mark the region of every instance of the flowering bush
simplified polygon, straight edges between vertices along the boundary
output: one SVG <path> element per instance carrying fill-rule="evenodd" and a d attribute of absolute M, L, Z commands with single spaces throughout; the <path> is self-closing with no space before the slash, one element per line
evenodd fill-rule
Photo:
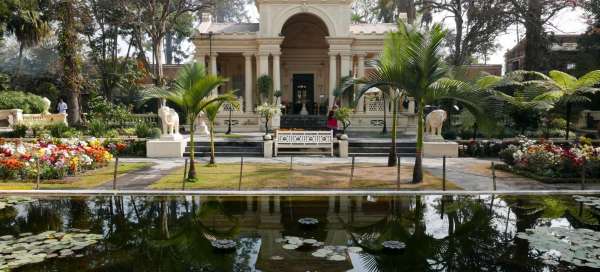
<path fill-rule="evenodd" d="M 41 179 L 61 179 L 68 175 L 75 175 L 80 172 L 105 166 L 112 160 L 113 156 L 99 141 L 94 139 L 89 141 L 72 140 L 60 142 L 56 142 L 41 140 L 33 142 L 22 142 L 18 141 L 8 142 L 0 139 L 0 177 L 4 179 L 36 179 L 39 164 L 39 173 Z"/>
<path fill-rule="evenodd" d="M 600 173 L 600 147 L 595 147 L 587 142 L 583 141 L 579 144 L 567 147 L 556 145 L 551 142 L 538 142 L 530 140 L 523 140 L 517 145 L 511 145 L 499 153 L 501 158 L 507 164 L 517 169 L 531 172 L 539 176 L 569 178 L 580 177 L 584 166 L 589 175 L 597 177 Z"/>

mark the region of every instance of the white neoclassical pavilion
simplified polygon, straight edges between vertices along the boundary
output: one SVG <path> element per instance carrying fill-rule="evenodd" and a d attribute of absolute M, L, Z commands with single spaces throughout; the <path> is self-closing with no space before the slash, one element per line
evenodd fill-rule
<path fill-rule="evenodd" d="M 281 92 L 280 102 L 284 105 L 286 114 L 307 114 L 312 115 L 323 114 L 334 105 L 334 90 L 342 77 L 349 76 L 362 77 L 368 69 L 365 61 L 375 58 L 381 53 L 386 33 L 394 30 L 396 26 L 392 24 L 351 24 L 351 0 L 255 0 L 260 15 L 259 23 L 222 23 L 214 22 L 209 15 L 203 15 L 203 21 L 193 39 L 196 48 L 195 59 L 207 65 L 209 72 L 229 78 L 228 84 L 215 91 L 237 90 L 243 107 L 232 114 L 232 124 L 239 131 L 255 131 L 259 129 L 259 120 L 254 111 L 260 99 L 256 87 L 256 79 L 262 75 L 270 75 L 273 80 L 273 89 Z M 369 99 L 360 102 L 353 117 L 351 129 L 367 131 L 380 129 L 383 124 L 384 103 L 380 100 Z M 410 132 L 414 131 L 414 104 L 411 100 L 405 104 L 398 118 L 400 131 Z M 222 130 L 228 116 L 224 114 L 217 123 Z"/>

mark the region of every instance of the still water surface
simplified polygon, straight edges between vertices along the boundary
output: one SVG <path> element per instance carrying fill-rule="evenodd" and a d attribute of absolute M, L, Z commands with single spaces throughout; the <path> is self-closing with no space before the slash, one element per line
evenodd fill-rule
<path fill-rule="evenodd" d="M 37 198 L 0 209 L 0 236 L 11 235 L 26 242 L 28 236 L 79 233 L 98 234 L 102 237 L 96 243 L 78 248 L 62 257 L 58 251 L 38 263 L 18 265 L 14 271 L 300 271 L 587 271 L 595 271 L 596 262 L 600 265 L 600 250 L 591 243 L 587 248 L 575 247 L 571 258 L 557 257 L 552 244 L 537 236 L 530 240 L 518 238 L 517 234 L 528 229 L 540 230 L 541 236 L 558 229 L 570 232 L 588 228 L 592 240 L 599 236 L 600 210 L 592 204 L 579 202 L 571 196 L 482 196 L 351 197 L 345 196 L 317 197 L 211 197 L 205 196 L 155 197 L 133 196 L 111 197 L 57 197 Z M 222 239 L 234 240 L 236 248 L 230 251 L 214 249 L 213 242 Z M 405 249 L 389 250 L 382 246 L 383 241 L 398 241 Z M 316 224 L 310 226 L 299 223 L 302 218 L 317 219 Z M 0 256 L 0 263 L 9 256 L 9 251 Z M 582 250 L 593 251 L 587 256 Z M 37 243 L 44 245 L 44 238 Z"/>

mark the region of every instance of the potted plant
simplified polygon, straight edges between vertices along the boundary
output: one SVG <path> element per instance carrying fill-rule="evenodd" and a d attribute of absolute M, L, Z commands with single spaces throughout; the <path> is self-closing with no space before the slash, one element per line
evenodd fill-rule
<path fill-rule="evenodd" d="M 351 108 L 347 107 L 340 107 L 334 114 L 334 118 L 340 122 L 342 127 L 342 132 L 340 136 L 341 137 L 347 137 L 346 134 L 346 129 L 351 125 L 350 118 L 351 115 L 353 111 Z"/>
<path fill-rule="evenodd" d="M 264 104 L 258 106 L 256 110 L 259 115 L 264 119 L 265 123 L 265 140 L 269 134 L 269 123 L 273 117 L 281 113 L 280 107 L 278 105 L 274 104 L 270 104 L 265 102 Z"/>
<path fill-rule="evenodd" d="M 257 78 L 257 88 L 259 95 L 260 93 L 260 98 L 263 103 L 268 103 L 269 99 L 269 97 L 271 97 L 272 86 L 273 82 L 271 77 L 268 75 L 263 75 Z"/>

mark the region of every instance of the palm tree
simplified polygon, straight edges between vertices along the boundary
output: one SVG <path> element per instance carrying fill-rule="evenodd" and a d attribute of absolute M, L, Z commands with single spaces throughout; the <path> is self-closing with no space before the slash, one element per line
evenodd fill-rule
<path fill-rule="evenodd" d="M 162 88 L 153 88 L 149 90 L 149 96 L 165 99 L 177 105 L 183 112 L 186 118 L 186 122 L 190 129 L 190 168 L 188 174 L 188 180 L 192 181 L 196 179 L 196 173 L 194 161 L 195 157 L 194 151 L 195 147 L 194 134 L 195 136 L 195 121 L 200 113 L 212 104 L 225 102 L 236 103 L 236 98 L 232 92 L 228 92 L 222 95 L 216 96 L 211 96 L 211 91 L 226 83 L 226 79 L 219 76 L 212 75 L 208 75 L 204 66 L 197 63 L 192 63 L 182 67 L 175 80 L 172 87 L 168 89 Z"/>
<path fill-rule="evenodd" d="M 464 104 L 472 111 L 478 111 L 477 101 L 479 100 L 478 93 L 466 83 L 456 80 L 444 78 L 448 70 L 444 64 L 441 53 L 443 40 L 447 34 L 440 25 L 434 25 L 429 29 L 421 31 L 416 26 L 408 26 L 400 22 L 397 31 L 389 34 L 385 42 L 383 55 L 374 63 L 375 69 L 367 74 L 365 78 L 357 80 L 358 84 L 363 84 L 358 96 L 362 96 L 369 89 L 375 87 L 382 87 L 391 90 L 397 103 L 402 95 L 414 97 L 418 108 L 417 123 L 416 155 L 413 176 L 413 182 L 418 183 L 422 181 L 423 174 L 422 167 L 422 160 L 424 135 L 424 106 L 428 103 L 444 99 L 453 99 Z M 388 165 L 394 166 L 392 156 L 395 152 L 395 147 L 390 153 Z M 396 133 L 392 133 L 393 141 L 395 141 Z"/>
<path fill-rule="evenodd" d="M 222 100 L 214 103 L 210 104 L 205 107 L 204 111 L 209 122 L 210 138 L 210 158 L 209 165 L 216 165 L 215 154 L 214 135 L 214 131 L 216 119 L 219 112 L 222 106 L 226 101 Z M 237 100 L 233 102 L 229 102 L 231 107 L 238 108 L 239 104 Z"/>
<path fill-rule="evenodd" d="M 563 72 L 555 70 L 549 72 L 548 76 L 543 76 L 543 80 L 531 81 L 531 83 L 536 84 L 544 88 L 546 92 L 534 98 L 533 101 L 548 101 L 552 102 L 547 106 L 550 108 L 557 104 L 565 105 L 566 109 L 566 141 L 569 137 L 570 123 L 572 108 L 573 105 L 587 103 L 591 101 L 586 95 L 595 93 L 600 91 L 600 88 L 596 87 L 600 84 L 600 70 L 591 71 L 578 79 L 578 78 Z"/>
<path fill-rule="evenodd" d="M 8 32 L 14 34 L 19 44 L 19 48 L 18 61 L 15 70 L 14 79 L 18 78 L 22 61 L 23 52 L 25 48 L 35 47 L 48 37 L 51 31 L 47 23 L 41 16 L 35 7 L 28 6 L 23 3 L 8 22 L 7 27 Z"/>

